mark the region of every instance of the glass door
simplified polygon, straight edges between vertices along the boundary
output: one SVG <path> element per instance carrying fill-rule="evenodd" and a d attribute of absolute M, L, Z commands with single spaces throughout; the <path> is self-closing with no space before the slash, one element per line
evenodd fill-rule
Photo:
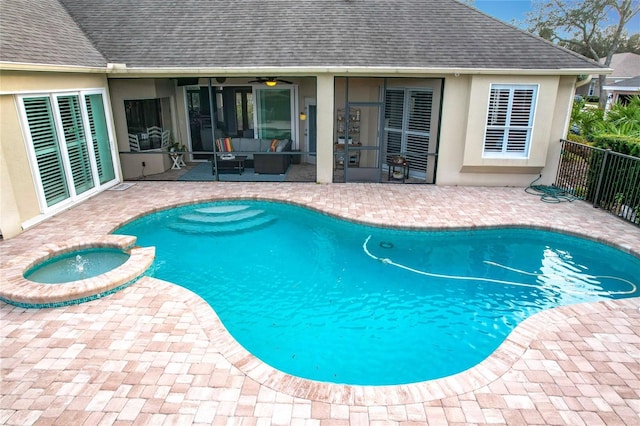
<path fill-rule="evenodd" d="M 112 154 L 102 94 L 95 94 L 85 95 L 85 102 L 88 118 L 89 132 L 99 180 L 99 184 L 104 184 L 115 179 L 114 163 Z"/>
<path fill-rule="evenodd" d="M 292 97 L 293 91 L 290 87 L 278 88 L 254 87 L 255 94 L 254 123 L 254 128 L 258 138 L 265 139 L 293 139 L 293 129 L 292 122 L 294 101 Z"/>
<path fill-rule="evenodd" d="M 313 100 L 308 100 L 306 106 L 306 113 L 307 117 L 305 127 L 306 150 L 310 153 L 306 156 L 306 161 L 310 164 L 316 164 L 317 140 L 317 107 L 315 99 Z"/>
<path fill-rule="evenodd" d="M 105 185 L 113 182 L 117 179 L 114 164 L 115 150 L 110 141 L 107 114 L 103 93 L 95 93 L 47 94 L 21 97 L 21 106 L 33 169 L 34 176 L 37 186 L 41 211 L 45 213 L 55 206 L 62 206 L 70 204 L 85 194 L 94 193 Z"/>
<path fill-rule="evenodd" d="M 95 187 L 89 153 L 89 145 L 86 140 L 80 107 L 79 97 L 75 95 L 56 96 L 57 107 L 57 111 L 59 115 L 60 134 L 62 138 L 60 147 L 64 157 L 68 160 L 65 164 L 67 168 L 67 176 L 71 177 L 71 185 L 74 189 L 76 194 L 81 194 Z"/>

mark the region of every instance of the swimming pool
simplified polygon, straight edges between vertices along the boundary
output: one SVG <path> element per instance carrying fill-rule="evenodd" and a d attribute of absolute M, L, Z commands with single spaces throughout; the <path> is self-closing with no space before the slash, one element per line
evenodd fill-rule
<path fill-rule="evenodd" d="M 189 206 L 158 212 L 139 219 L 116 231 L 137 236 L 139 245 L 156 245 L 156 260 L 152 275 L 181 285 L 199 294 L 213 307 L 228 331 L 248 350 L 269 365 L 296 376 L 338 383 L 376 385 L 410 383 L 448 376 L 474 366 L 493 352 L 520 321 L 535 313 L 555 306 L 620 297 L 639 296 L 636 279 L 640 274 L 640 260 L 612 248 L 585 240 L 549 232 L 521 229 L 428 232 L 384 229 L 354 224 L 291 205 L 266 202 L 244 201 Z"/>

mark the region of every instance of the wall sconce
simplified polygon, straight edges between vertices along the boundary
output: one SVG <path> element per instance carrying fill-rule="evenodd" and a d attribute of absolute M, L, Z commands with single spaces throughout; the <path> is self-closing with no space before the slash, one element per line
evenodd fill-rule
<path fill-rule="evenodd" d="M 300 112 L 299 117 L 300 121 L 304 121 L 308 118 L 307 117 L 306 113 L 302 112 Z"/>

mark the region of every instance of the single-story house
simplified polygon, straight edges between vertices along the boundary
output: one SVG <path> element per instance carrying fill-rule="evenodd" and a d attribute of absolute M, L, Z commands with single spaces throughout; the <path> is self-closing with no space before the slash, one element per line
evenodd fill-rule
<path fill-rule="evenodd" d="M 618 82 L 603 86 L 603 89 L 608 93 L 607 108 L 608 110 L 614 103 L 621 103 L 625 106 L 633 96 L 640 96 L 640 75 L 634 77 L 622 80 Z"/>
<path fill-rule="evenodd" d="M 565 135 L 578 75 L 608 72 L 593 61 L 549 43 L 454 0 L 275 0 L 185 0 L 178 2 L 151 0 L 1 0 L 0 31 L 0 230 L 5 239 L 54 214 L 138 174 L 142 166 L 148 174 L 162 172 L 172 167 L 170 155 L 162 154 L 170 141 L 185 145 L 191 161 L 206 161 L 218 138 L 288 139 L 305 162 L 314 164 L 318 183 L 331 183 L 338 150 L 349 154 L 344 164 L 345 182 L 377 182 L 390 157 L 401 154 L 411 162 L 410 174 L 427 182 L 442 185 L 526 185 L 541 174 L 543 183 L 553 182 L 560 151 L 558 140 Z M 145 138 L 154 127 L 164 135 L 155 142 Z M 357 157 L 357 167 L 350 167 L 351 156 Z"/>
<path fill-rule="evenodd" d="M 626 52 L 624 53 L 617 53 L 613 55 L 609 67 L 612 71 L 605 77 L 605 87 L 602 87 L 608 99 L 611 94 L 606 87 L 610 86 L 617 83 L 621 83 L 636 76 L 640 75 L 640 55 L 632 52 Z M 598 85 L 598 74 L 593 74 L 589 76 L 588 82 L 577 89 L 575 94 L 583 96 L 600 96 L 600 89 Z M 603 64 L 606 58 L 601 58 L 599 63 Z"/>

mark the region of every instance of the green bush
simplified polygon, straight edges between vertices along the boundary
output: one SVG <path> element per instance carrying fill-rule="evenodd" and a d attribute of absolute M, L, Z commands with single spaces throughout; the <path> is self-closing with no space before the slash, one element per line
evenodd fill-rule
<path fill-rule="evenodd" d="M 640 158 L 640 138 L 636 137 L 617 134 L 601 134 L 594 136 L 594 146 L 606 149 Z"/>
<path fill-rule="evenodd" d="M 597 133 L 597 128 L 601 125 L 604 120 L 604 112 L 597 108 L 592 108 L 584 107 L 584 102 L 575 102 L 572 110 L 571 119 L 571 128 L 578 128 L 578 133 L 587 141 L 593 141 L 593 135 Z"/>
<path fill-rule="evenodd" d="M 590 144 L 590 143 L 584 136 L 572 133 L 569 133 L 566 139 L 573 142 L 584 144 Z"/>

